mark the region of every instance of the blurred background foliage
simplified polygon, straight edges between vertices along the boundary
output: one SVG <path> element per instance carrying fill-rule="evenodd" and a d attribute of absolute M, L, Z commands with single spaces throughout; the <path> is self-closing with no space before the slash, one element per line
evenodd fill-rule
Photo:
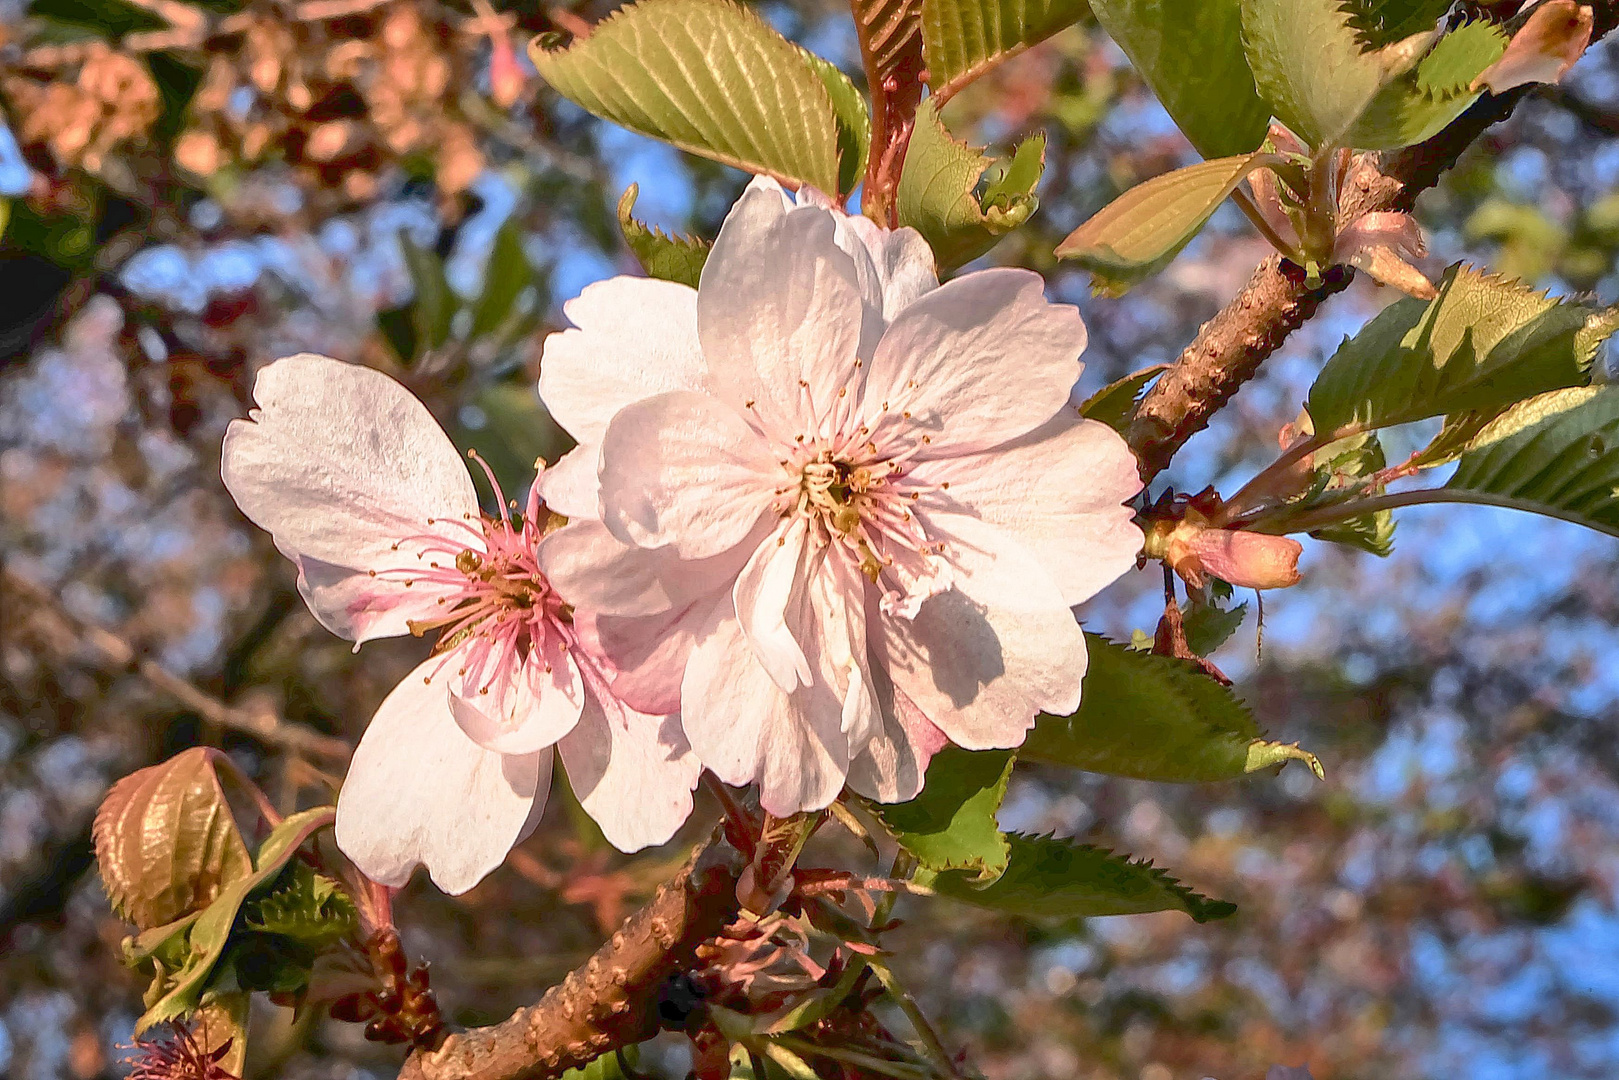
<path fill-rule="evenodd" d="M 560 303 L 593 279 L 636 270 L 613 211 L 627 185 L 641 184 L 637 215 L 660 227 L 711 236 L 745 178 L 594 120 L 541 87 L 522 51 L 528 36 L 601 16 L 610 5 L 491 7 L 433 0 L 0 0 L 0 559 L 0 1074 L 23 1080 L 117 1077 L 140 991 L 115 958 L 124 927 L 109 911 L 90 859 L 90 816 L 112 779 L 191 744 L 222 745 L 288 808 L 328 798 L 342 763 L 294 754 L 272 733 L 298 727 L 350 740 L 425 645 L 378 641 L 358 655 L 319 628 L 296 598 L 290 566 L 238 514 L 218 481 L 219 440 L 264 362 L 305 349 L 387 369 L 427 400 L 460 443 L 484 452 L 509 488 L 567 444 L 533 395 L 543 334 L 562 325 Z M 1085 837 L 1170 863 L 1196 887 L 1241 903 L 1237 918 L 1201 927 L 1174 913 L 1062 924 L 1013 923 L 959 906 L 902 907 L 896 962 L 971 1061 L 993 1079 L 1247 1080 L 1275 1062 L 1310 1064 L 1317 1080 L 1619 1076 L 1619 633 L 1619 551 L 1610 539 L 1544 518 L 1449 507 L 1405 512 L 1389 559 L 1311 546 L 1303 586 L 1270 595 L 1260 651 L 1257 608 L 1216 657 L 1278 738 L 1303 740 L 1328 766 L 1324 784 L 1301 768 L 1235 785 L 1170 787 L 1029 767 L 1015 774 L 1002 825 Z M 1046 272 L 1052 295 L 1081 305 L 1092 334 L 1079 394 L 1174 355 L 1268 251 L 1231 206 L 1167 271 L 1118 300 L 1091 299 L 1083 275 L 1053 262 L 1054 243 L 1128 185 L 1196 158 L 1112 44 L 1087 19 L 960 94 L 945 112 L 954 129 L 1003 149 L 1037 129 L 1050 138 L 1038 214 L 983 259 Z M 1437 267 L 1468 258 L 1559 292 L 1619 298 L 1619 56 L 1607 42 L 1475 147 L 1419 208 Z M 498 1020 L 572 967 L 682 858 L 682 844 L 628 858 L 609 851 L 563 793 L 538 834 L 472 894 L 452 900 L 419 883 L 400 901 L 408 948 L 434 965 L 434 986 L 458 1022 Z M 1263 463 L 1327 352 L 1392 298 L 1362 281 L 1301 330 L 1168 474 L 1178 488 L 1231 490 Z M 391 1076 L 399 1056 L 337 1023 L 302 1023 L 263 1008 L 250 1076 Z M 846 10 L 805 0 L 758 5 L 775 27 L 861 78 Z M 1123 639 L 1153 624 L 1162 598 L 1155 572 L 1131 576 L 1081 612 L 1087 626 Z M 131 662 L 144 654 L 202 692 L 185 704 Z M 641 1069 L 682 1076 L 680 1044 L 646 1046 Z"/>

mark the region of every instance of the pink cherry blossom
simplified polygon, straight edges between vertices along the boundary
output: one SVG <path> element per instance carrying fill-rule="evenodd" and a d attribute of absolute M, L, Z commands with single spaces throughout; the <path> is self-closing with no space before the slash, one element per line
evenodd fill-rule
<path fill-rule="evenodd" d="M 387 696 L 362 738 L 339 796 L 336 832 L 339 846 L 368 876 L 387 885 L 402 886 L 418 863 L 448 892 L 464 892 L 494 868 L 535 825 L 548 792 L 553 747 L 559 749 L 575 791 L 614 844 L 629 851 L 668 839 L 689 814 L 698 767 L 673 716 L 641 713 L 620 702 L 575 630 L 575 615 L 540 571 L 548 513 L 534 484 L 521 515 L 514 516 L 488 467 L 483 468 L 502 506 L 498 517 L 482 514 L 471 475 L 452 444 L 422 403 L 386 374 L 307 353 L 277 361 L 259 372 L 251 418 L 233 422 L 225 438 L 222 476 L 239 506 L 298 565 L 298 589 L 321 624 L 358 644 L 380 637 L 439 632 L 434 652 Z"/>
<path fill-rule="evenodd" d="M 621 277 L 592 286 L 564 309 L 575 327 L 546 340 L 541 398 L 581 445 L 544 479 L 552 503 L 597 519 L 563 528 L 541 552 L 541 566 L 566 597 L 590 613 L 574 625 L 614 663 L 614 689 L 641 709 L 681 711 L 684 729 L 701 762 L 729 784 L 759 783 L 763 807 L 777 815 L 826 806 L 845 786 L 887 802 L 915 797 L 930 757 L 948 741 L 969 748 L 1018 746 L 1038 712 L 1076 709 L 1087 656 L 1072 610 L 1132 566 L 1143 539 L 1124 503 L 1141 488 L 1133 457 L 1111 428 L 1081 418 L 1069 402 L 1086 336 L 1076 309 L 1047 302 L 1039 276 L 1018 269 L 981 270 L 939 286 L 928 247 L 913 230 L 884 231 L 811 195 L 792 201 L 772 181 L 756 179 L 726 219 L 697 288 Z"/>

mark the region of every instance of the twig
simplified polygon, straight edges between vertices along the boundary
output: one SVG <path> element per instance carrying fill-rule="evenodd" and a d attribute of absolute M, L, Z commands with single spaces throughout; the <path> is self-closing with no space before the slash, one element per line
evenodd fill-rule
<path fill-rule="evenodd" d="M 877 976 L 890 996 L 906 1015 L 935 1065 L 944 1075 L 952 1080 L 959 1080 L 959 1074 L 935 1029 L 912 997 L 899 982 L 891 968 L 885 963 L 875 958 L 867 958 L 866 963 Z"/>
<path fill-rule="evenodd" d="M 5 566 L 2 574 L 6 588 L 28 599 L 35 606 L 35 617 L 46 621 L 57 639 L 89 645 L 109 667 L 130 671 L 217 727 L 248 734 L 264 743 L 291 752 L 300 753 L 336 761 L 346 761 L 353 751 L 347 742 L 282 719 L 270 712 L 237 708 L 208 693 L 144 655 L 130 641 L 102 627 L 70 615 L 47 591 Z"/>

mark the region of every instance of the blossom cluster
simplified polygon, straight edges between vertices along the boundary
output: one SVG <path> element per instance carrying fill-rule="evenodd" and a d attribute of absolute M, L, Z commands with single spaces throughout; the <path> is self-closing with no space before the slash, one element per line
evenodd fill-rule
<path fill-rule="evenodd" d="M 627 851 L 668 840 L 688 816 L 702 769 L 731 785 L 757 785 L 761 807 L 777 817 L 824 807 L 846 790 L 889 803 L 920 792 L 930 758 L 948 743 L 971 749 L 1017 747 L 1039 714 L 1077 709 L 1087 659 L 1074 608 L 1133 566 L 1144 539 L 1126 502 L 1141 489 L 1134 460 L 1118 435 L 1070 405 L 1086 334 L 1077 309 L 1047 301 L 1039 275 L 1013 268 L 982 269 L 939 284 L 930 248 L 913 229 L 885 230 L 805 189 L 795 197 L 764 178 L 753 182 L 726 219 L 696 287 L 626 276 L 593 284 L 563 308 L 572 326 L 544 342 L 540 399 L 579 445 L 537 476 L 523 502 L 509 501 L 485 468 L 499 512 L 484 513 L 469 469 L 424 405 L 388 375 L 320 356 L 285 357 L 259 372 L 252 415 L 227 432 L 222 472 L 237 503 L 297 565 L 299 591 L 325 627 L 358 643 L 390 635 L 438 633 L 432 655 L 386 698 L 361 740 L 338 800 L 337 843 L 368 876 L 401 886 L 419 863 L 448 892 L 469 889 L 536 825 L 557 753 L 580 801 L 613 844 Z"/>

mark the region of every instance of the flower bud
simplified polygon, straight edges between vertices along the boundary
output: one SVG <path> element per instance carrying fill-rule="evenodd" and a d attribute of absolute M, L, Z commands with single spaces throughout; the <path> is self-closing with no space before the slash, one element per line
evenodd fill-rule
<path fill-rule="evenodd" d="M 1260 589 L 1284 588 L 1296 584 L 1301 578 L 1296 566 L 1303 546 L 1290 538 L 1238 530 L 1206 527 L 1195 513 L 1168 529 L 1156 529 L 1147 542 L 1147 554 L 1162 558 L 1190 587 L 1201 588 L 1211 575 L 1237 587 Z"/>

